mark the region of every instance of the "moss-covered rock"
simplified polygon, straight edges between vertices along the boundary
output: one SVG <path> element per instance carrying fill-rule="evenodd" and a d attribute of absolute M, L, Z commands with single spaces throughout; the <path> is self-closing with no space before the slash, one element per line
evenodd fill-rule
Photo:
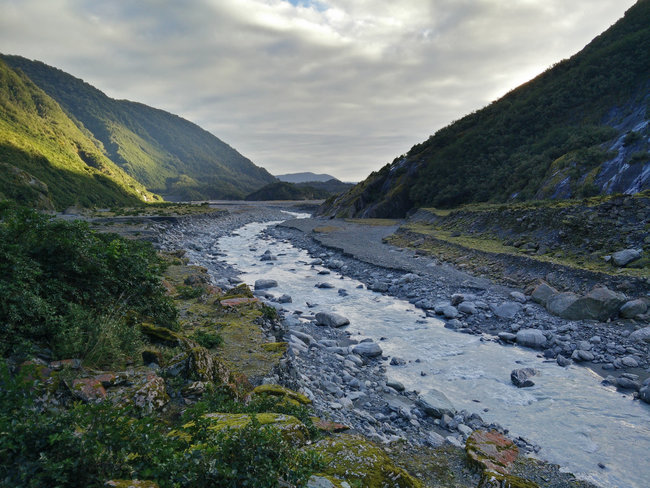
<path fill-rule="evenodd" d="M 244 283 L 230 289 L 226 293 L 222 298 L 224 299 L 239 298 L 253 298 L 254 295 L 250 288 Z"/>
<path fill-rule="evenodd" d="M 380 488 L 384 487 L 413 488 L 422 488 L 422 484 L 403 469 L 395 465 L 382 449 L 360 436 L 350 435 L 338 435 L 320 441 L 313 446 L 314 450 L 322 456 L 326 465 L 323 474 L 349 483 L 353 486 L 357 485 L 363 488 Z"/>
<path fill-rule="evenodd" d="M 254 415 L 261 426 L 270 426 L 279 430 L 285 439 L 292 444 L 297 445 L 304 445 L 309 438 L 309 433 L 305 425 L 295 417 L 290 415 L 274 413 L 259 413 Z M 208 420 L 210 424 L 208 428 L 215 431 L 221 431 L 227 429 L 240 429 L 246 426 L 251 422 L 252 415 L 250 414 L 209 413 L 202 417 Z M 192 423 L 184 425 L 188 428 Z"/>
<path fill-rule="evenodd" d="M 213 381 L 218 384 L 227 384 L 230 380 L 230 371 L 221 361 L 213 356 L 208 349 L 200 346 L 189 348 L 187 352 L 189 356 L 189 375 L 191 379 L 201 381 Z"/>
<path fill-rule="evenodd" d="M 274 384 L 264 384 L 253 389 L 252 396 L 259 395 L 269 395 L 291 399 L 298 404 L 306 405 L 311 404 L 311 400 L 304 395 L 282 386 Z"/>
<path fill-rule="evenodd" d="M 183 345 L 186 339 L 181 335 L 169 329 L 162 327 L 158 327 L 150 323 L 142 323 L 140 326 L 142 333 L 149 338 L 152 342 L 159 343 L 172 347 L 181 346 Z"/>

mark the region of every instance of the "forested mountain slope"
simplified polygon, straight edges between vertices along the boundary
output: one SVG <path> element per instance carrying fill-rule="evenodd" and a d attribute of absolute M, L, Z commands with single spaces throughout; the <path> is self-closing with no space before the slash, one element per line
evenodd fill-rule
<path fill-rule="evenodd" d="M 249 193 L 269 183 L 277 181 L 271 174 L 256 165 L 218 138 L 194 124 L 178 116 L 135 102 L 111 99 L 102 92 L 87 83 L 60 70 L 37 61 L 33 61 L 17 56 L 3 55 L 3 59 L 11 66 L 22 71 L 38 86 L 61 105 L 67 114 L 101 143 L 101 147 L 107 156 L 150 190 L 171 199 L 184 200 L 242 198 Z"/>
<path fill-rule="evenodd" d="M 574 56 L 557 64 L 534 79 L 487 106 L 438 131 L 426 141 L 414 147 L 340 197 L 328 201 L 320 210 L 324 214 L 344 216 L 401 217 L 414 208 L 432 206 L 446 208 L 474 202 L 503 202 L 521 200 L 580 197 L 617 192 L 634 193 L 650 187 L 650 166 L 648 112 L 650 97 L 650 0 L 639 0 L 618 22 Z"/>
<path fill-rule="evenodd" d="M 91 206 L 130 205 L 161 199 L 148 191 L 111 161 L 99 150 L 89 134 L 82 131 L 66 115 L 57 103 L 21 73 L 13 70 L 0 59 L 0 199 L 11 199 L 26 205 L 38 207 L 63 209 L 71 205 Z"/>

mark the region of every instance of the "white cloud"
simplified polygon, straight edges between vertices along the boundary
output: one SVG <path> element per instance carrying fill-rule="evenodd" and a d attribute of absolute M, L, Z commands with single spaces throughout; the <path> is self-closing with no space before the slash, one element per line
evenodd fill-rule
<path fill-rule="evenodd" d="M 2 52 L 38 59 L 85 79 L 111 96 L 136 100 L 177 113 L 209 130 L 273 173 L 310 170 L 326 171 L 348 181 L 361 179 L 449 122 L 484 105 L 563 58 L 572 55 L 621 16 L 634 0 L 615 2 L 608 0 L 519 0 L 511 3 L 503 0 L 331 0 L 309 1 L 259 0 L 195 0 L 189 2 L 74 0 L 0 0 L 0 44 Z"/>

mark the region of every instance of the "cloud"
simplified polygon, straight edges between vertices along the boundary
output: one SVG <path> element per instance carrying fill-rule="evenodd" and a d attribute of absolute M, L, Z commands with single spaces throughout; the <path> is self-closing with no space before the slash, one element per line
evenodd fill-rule
<path fill-rule="evenodd" d="M 113 97 L 135 100 L 182 115 L 204 127 L 273 173 L 310 170 L 331 173 L 345 180 L 359 180 L 423 140 L 439 128 L 473 110 L 478 109 L 558 61 L 573 54 L 620 17 L 635 0 L 615 2 L 608 0 L 520 0 L 512 3 L 499 0 L 296 0 L 194 0 L 189 2 L 74 0 L 0 0 L 0 43 L 2 52 L 38 59 L 84 79 Z"/>

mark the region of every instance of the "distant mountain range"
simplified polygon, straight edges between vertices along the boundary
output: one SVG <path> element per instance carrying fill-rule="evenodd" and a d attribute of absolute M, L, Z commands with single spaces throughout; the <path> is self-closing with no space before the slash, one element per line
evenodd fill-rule
<path fill-rule="evenodd" d="M 328 200 L 319 210 L 324 215 L 375 217 L 401 217 L 413 209 L 423 207 L 449 208 L 473 202 L 505 202 L 539 199 L 573 198 L 612 193 L 635 193 L 650 188 L 650 0 L 639 0 L 618 22 L 574 56 L 557 64 L 542 74 L 489 105 L 438 131 L 426 141 L 416 145 L 405 155 L 397 158 L 341 196 Z"/>
<path fill-rule="evenodd" d="M 55 206 L 59 207 L 74 203 L 82 205 L 105 205 L 154 198 L 154 192 L 170 200 L 237 199 L 277 179 L 213 135 L 181 117 L 135 102 L 111 99 L 94 87 L 58 69 L 17 56 L 1 55 L 2 82 L 0 89 L 0 120 L 3 124 L 0 139 L 0 163 L 12 166 L 10 182 L 5 171 L 0 179 L 0 193 L 8 194 L 19 179 L 36 179 L 47 186 Z M 86 181 L 89 173 L 105 187 L 107 191 L 90 190 L 95 186 L 78 185 L 81 180 Z M 118 186 L 112 189 L 106 178 Z M 16 89 L 21 95 L 16 99 Z"/>
<path fill-rule="evenodd" d="M 295 183 L 315 182 L 318 181 L 323 182 L 328 181 L 333 179 L 339 181 L 334 177 L 330 175 L 326 174 L 317 174 L 310 172 L 301 172 L 297 173 L 292 173 L 288 174 L 276 175 L 277 179 L 284 182 Z"/>

